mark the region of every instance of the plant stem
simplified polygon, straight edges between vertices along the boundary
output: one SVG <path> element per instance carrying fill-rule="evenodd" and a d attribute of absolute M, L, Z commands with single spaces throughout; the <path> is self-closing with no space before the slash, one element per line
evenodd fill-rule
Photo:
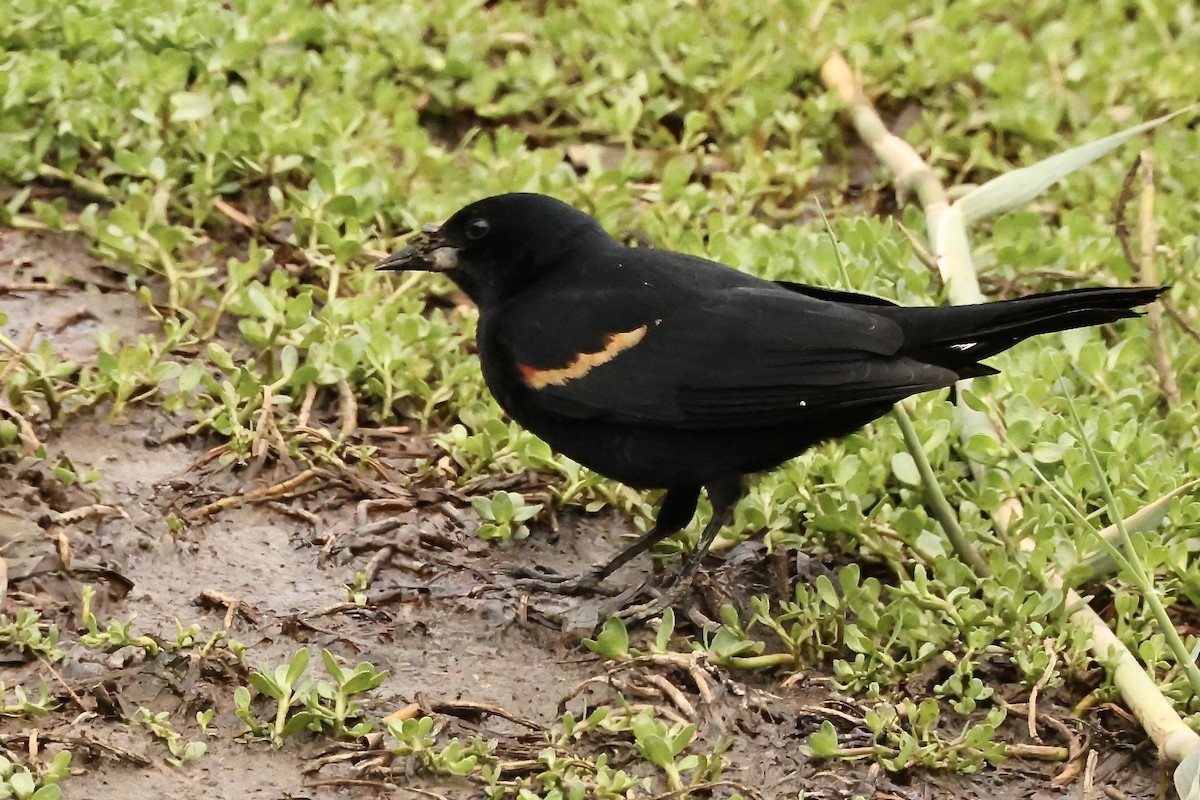
<path fill-rule="evenodd" d="M 917 466 L 927 498 L 933 514 L 940 524 L 958 556 L 980 576 L 991 574 L 986 562 L 975 548 L 959 524 L 954 510 L 943 493 L 914 426 L 910 415 L 904 403 L 897 403 L 893 408 L 893 414 L 897 420 L 907 447 Z"/>
<path fill-rule="evenodd" d="M 1118 507 L 1109 482 L 1085 432 L 1074 403 L 1068 395 L 1068 405 L 1086 455 L 1091 466 L 1098 478 L 1111 517 L 1120 537 L 1121 549 L 1129 568 L 1130 577 L 1141 592 L 1152 612 L 1177 662 L 1185 671 L 1194 696 L 1200 697 L 1200 668 L 1185 645 L 1159 596 L 1152 576 L 1137 553 Z"/>

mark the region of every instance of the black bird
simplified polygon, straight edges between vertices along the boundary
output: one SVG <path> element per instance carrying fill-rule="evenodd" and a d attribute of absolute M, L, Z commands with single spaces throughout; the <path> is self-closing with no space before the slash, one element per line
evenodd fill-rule
<path fill-rule="evenodd" d="M 453 279 L 479 307 L 478 346 L 485 381 L 505 412 L 557 450 L 601 474 L 639 489 L 666 489 L 653 528 L 604 565 L 572 579 L 533 570 L 540 588 L 564 592 L 594 588 L 621 565 L 691 522 L 702 489 L 708 493 L 714 514 L 669 592 L 635 614 L 641 619 L 680 599 L 698 565 L 743 492 L 743 475 L 769 469 L 822 441 L 846 435 L 882 415 L 903 398 L 997 371 L 979 362 L 1034 335 L 1106 323 L 1139 315 L 1130 309 L 1153 301 L 1166 287 L 1076 289 L 978 305 L 906 308 L 871 296 L 758 278 L 701 258 L 660 250 L 628 247 L 609 236 L 593 218 L 557 200 L 537 194 L 505 194 L 469 204 L 441 226 L 427 226 L 411 245 L 382 261 L 379 270 L 438 270 Z"/>

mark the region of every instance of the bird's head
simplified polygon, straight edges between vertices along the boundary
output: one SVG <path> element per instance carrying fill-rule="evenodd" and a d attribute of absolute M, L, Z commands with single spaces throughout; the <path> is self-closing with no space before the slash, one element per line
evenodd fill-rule
<path fill-rule="evenodd" d="M 542 277 L 564 262 L 572 249 L 596 237 L 611 241 L 593 218 L 562 202 L 544 195 L 517 193 L 489 197 L 462 208 L 441 226 L 429 225 L 404 249 L 392 254 L 378 265 L 379 270 L 421 270 L 447 273 L 479 306 L 500 301 Z"/>

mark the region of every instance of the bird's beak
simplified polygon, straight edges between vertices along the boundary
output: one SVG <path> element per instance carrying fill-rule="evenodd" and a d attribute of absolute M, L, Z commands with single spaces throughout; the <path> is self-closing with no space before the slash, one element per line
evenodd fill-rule
<path fill-rule="evenodd" d="M 417 237 L 405 248 L 392 254 L 378 264 L 376 269 L 387 271 L 428 271 L 443 272 L 453 270 L 458 266 L 458 249 L 446 243 L 437 225 L 427 225 Z"/>

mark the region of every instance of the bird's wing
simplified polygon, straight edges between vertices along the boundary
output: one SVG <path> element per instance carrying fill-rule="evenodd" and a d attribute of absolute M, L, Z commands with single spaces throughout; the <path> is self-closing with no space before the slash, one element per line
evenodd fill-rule
<path fill-rule="evenodd" d="M 857 305 L 879 306 L 896 308 L 900 307 L 895 302 L 874 296 L 853 292 L 831 289 L 795 282 L 779 280 L 773 282 L 778 286 L 790 291 L 818 299 Z"/>
<path fill-rule="evenodd" d="M 515 377 L 534 393 L 539 406 L 564 416 L 679 428 L 748 427 L 812 418 L 864 406 L 886 404 L 918 392 L 951 385 L 956 373 L 899 355 L 905 337 L 897 324 L 863 309 L 801 295 L 766 285 L 741 287 L 700 295 L 684 291 L 574 290 L 539 293 L 535 307 L 513 308 L 497 327 L 496 336 Z"/>

